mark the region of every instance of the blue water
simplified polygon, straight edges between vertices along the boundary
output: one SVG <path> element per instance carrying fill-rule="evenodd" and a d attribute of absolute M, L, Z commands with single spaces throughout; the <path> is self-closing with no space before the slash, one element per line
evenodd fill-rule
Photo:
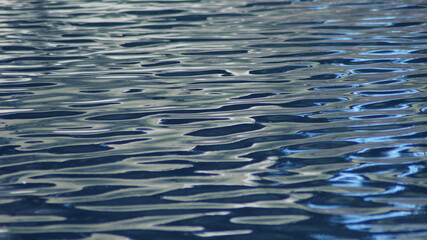
<path fill-rule="evenodd" d="M 427 94 L 427 2 L 423 0 L 387 0 L 373 1 L 351 0 L 244 0 L 240 1 L 212 0 L 34 0 L 28 1 L 4 0 L 0 5 L 0 240 L 27 240 L 76 239 L 92 240 L 189 239 L 367 239 L 427 239 Z"/>

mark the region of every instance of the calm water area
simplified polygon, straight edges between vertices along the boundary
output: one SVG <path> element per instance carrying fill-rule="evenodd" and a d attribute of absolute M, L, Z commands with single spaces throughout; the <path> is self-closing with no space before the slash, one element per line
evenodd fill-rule
<path fill-rule="evenodd" d="M 0 0 L 0 240 L 244 240 L 296 240 L 361 239 L 366 240 L 427 239 L 427 0 L 148 0 Z"/>

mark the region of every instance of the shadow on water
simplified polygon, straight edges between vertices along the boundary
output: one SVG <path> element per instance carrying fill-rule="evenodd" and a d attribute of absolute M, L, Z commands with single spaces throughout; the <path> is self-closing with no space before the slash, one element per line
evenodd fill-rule
<path fill-rule="evenodd" d="M 426 188 L 427 133 L 426 76 L 426 4 L 420 0 L 399 1 L 313 0 L 230 1 L 192 0 L 152 1 L 119 0 L 25 1 L 6 0 L 0 3 L 0 127 L 0 239 L 122 239 L 427 239 Z"/>

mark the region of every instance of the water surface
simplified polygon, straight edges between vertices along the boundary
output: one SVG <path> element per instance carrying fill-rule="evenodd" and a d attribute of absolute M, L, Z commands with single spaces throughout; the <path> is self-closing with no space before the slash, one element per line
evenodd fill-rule
<path fill-rule="evenodd" d="M 233 1 L 219 0 L 108 0 L 102 1 L 80 0 L 37 0 L 29 1 L 8 0 L 0 2 L 0 145 L 0 239 L 82 239 L 86 240 L 167 239 L 427 239 L 426 191 L 427 117 L 427 53 L 426 2 L 422 0 L 388 0 L 372 1 L 350 0 Z"/>

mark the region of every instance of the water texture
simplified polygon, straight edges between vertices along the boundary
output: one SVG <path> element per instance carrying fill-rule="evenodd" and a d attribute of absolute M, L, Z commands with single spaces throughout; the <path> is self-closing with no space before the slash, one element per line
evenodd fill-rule
<path fill-rule="evenodd" d="M 22 240 L 73 239 L 95 240 L 186 239 L 427 239 L 427 94 L 427 3 L 423 0 L 384 0 L 374 1 L 352 0 L 152 0 L 28 0 L 0 0 L 0 202 L 0 239 Z"/>

